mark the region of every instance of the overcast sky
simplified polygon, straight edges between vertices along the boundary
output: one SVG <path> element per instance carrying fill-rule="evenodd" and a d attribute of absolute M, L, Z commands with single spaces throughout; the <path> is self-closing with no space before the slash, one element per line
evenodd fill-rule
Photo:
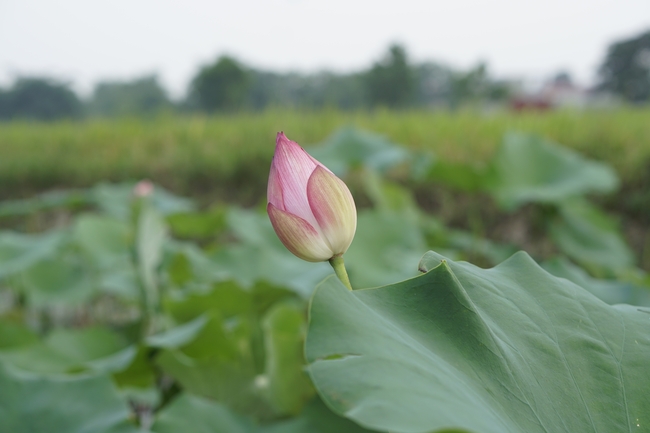
<path fill-rule="evenodd" d="M 87 94 L 98 80 L 128 79 L 157 72 L 163 84 L 176 97 L 182 95 L 197 68 L 223 54 L 233 55 L 249 66 L 279 71 L 311 72 L 325 69 L 344 72 L 366 68 L 383 54 L 392 41 L 404 44 L 413 61 L 435 60 L 466 69 L 480 60 L 487 61 L 491 72 L 498 77 L 541 78 L 565 69 L 584 84 L 591 82 L 608 44 L 614 40 L 629 37 L 650 29 L 650 0 L 548 0 L 544 1 L 512 0 L 463 0 L 445 1 L 403 0 L 391 2 L 376 0 L 234 0 L 228 1 L 170 0 L 0 0 L 0 85 L 6 86 L 19 75 L 46 75 L 71 82 L 78 91 Z"/>

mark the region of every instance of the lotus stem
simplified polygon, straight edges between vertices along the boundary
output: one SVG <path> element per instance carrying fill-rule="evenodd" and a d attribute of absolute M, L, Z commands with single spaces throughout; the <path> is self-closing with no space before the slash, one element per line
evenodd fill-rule
<path fill-rule="evenodd" d="M 340 280 L 349 290 L 353 290 L 347 273 L 342 255 L 333 257 L 328 261 L 334 270 L 337 276 Z"/>

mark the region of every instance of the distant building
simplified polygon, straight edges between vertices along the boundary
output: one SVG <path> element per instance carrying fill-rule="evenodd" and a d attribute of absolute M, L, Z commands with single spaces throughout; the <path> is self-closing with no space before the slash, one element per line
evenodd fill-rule
<path fill-rule="evenodd" d="M 557 75 L 542 88 L 540 95 L 548 100 L 552 107 L 559 108 L 563 108 L 567 107 L 574 108 L 582 108 L 587 105 L 589 96 L 587 90 L 576 85 L 567 73 L 561 73 Z"/>
<path fill-rule="evenodd" d="M 511 109 L 518 111 L 545 111 L 550 109 L 567 107 L 580 108 L 585 106 L 587 99 L 587 94 L 586 90 L 574 84 L 568 73 L 560 73 L 551 80 L 531 91 L 520 91 L 511 99 L 510 104 Z"/>

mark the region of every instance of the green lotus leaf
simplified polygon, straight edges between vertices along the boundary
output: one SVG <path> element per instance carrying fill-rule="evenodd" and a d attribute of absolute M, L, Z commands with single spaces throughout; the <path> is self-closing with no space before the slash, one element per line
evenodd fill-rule
<path fill-rule="evenodd" d="M 319 394 L 334 411 L 368 428 L 384 431 L 411 433 L 438 432 L 451 429 L 485 433 L 524 432 L 597 432 L 642 431 L 650 429 L 650 310 L 626 305 L 609 306 L 576 284 L 547 273 L 524 253 L 519 253 L 493 269 L 481 269 L 468 263 L 450 261 L 431 251 L 423 258 L 420 267 L 424 274 L 402 282 L 377 288 L 348 291 L 336 278 L 330 277 L 317 288 L 312 299 L 306 349 L 309 371 Z"/>

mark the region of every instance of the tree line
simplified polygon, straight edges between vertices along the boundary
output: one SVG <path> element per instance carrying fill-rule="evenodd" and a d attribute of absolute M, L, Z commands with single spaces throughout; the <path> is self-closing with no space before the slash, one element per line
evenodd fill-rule
<path fill-rule="evenodd" d="M 365 70 L 347 74 L 324 72 L 312 74 L 278 73 L 250 68 L 231 56 L 223 56 L 200 68 L 190 82 L 186 96 L 180 101 L 173 101 L 154 75 L 123 82 L 99 82 L 89 99 L 81 100 L 71 89 L 69 84 L 46 78 L 25 77 L 17 79 L 11 88 L 0 91 L 0 119 L 23 118 L 45 120 L 99 116 L 107 117 L 141 115 L 154 115 L 162 111 L 215 113 L 245 110 L 261 110 L 270 107 L 318 108 L 329 107 L 347 110 L 381 107 L 394 108 L 429 107 L 443 107 L 454 108 L 464 104 L 488 101 L 505 101 L 513 89 L 510 83 L 496 79 L 489 74 L 487 65 L 480 63 L 471 69 L 462 71 L 434 62 L 416 64 L 410 63 L 405 47 L 393 44 L 382 57 Z M 650 30 L 638 36 L 611 44 L 598 71 L 600 79 L 597 89 L 614 93 L 633 103 L 642 103 L 650 101 Z"/>

